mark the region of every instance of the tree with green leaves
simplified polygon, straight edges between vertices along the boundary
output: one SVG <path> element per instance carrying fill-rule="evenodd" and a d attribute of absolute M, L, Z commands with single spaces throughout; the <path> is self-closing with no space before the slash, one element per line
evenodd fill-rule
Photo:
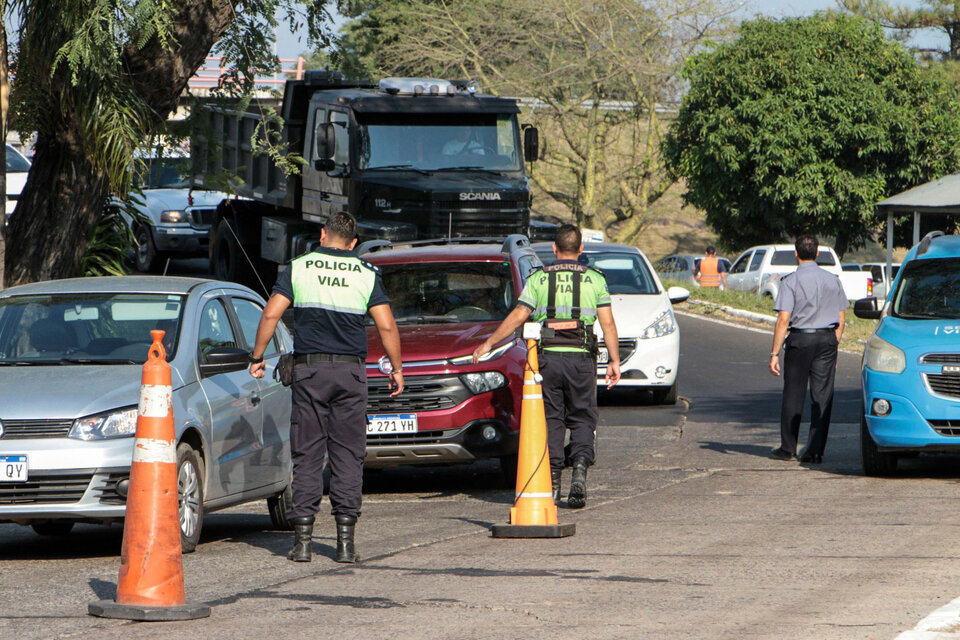
<path fill-rule="evenodd" d="M 888 39 L 878 25 L 860 18 L 819 14 L 811 17 L 781 20 L 759 19 L 742 24 L 739 39 L 690 58 L 683 72 L 690 86 L 664 144 L 665 161 L 676 176 L 686 179 L 685 200 L 705 212 L 706 222 L 730 248 L 788 239 L 804 231 L 834 237 L 839 254 L 866 241 L 877 224 L 875 203 L 885 197 L 957 169 L 959 128 L 957 92 L 934 72 L 923 68 L 900 44 Z"/>
<path fill-rule="evenodd" d="M 254 70 L 275 66 L 272 39 L 279 14 L 290 22 L 306 21 L 314 38 L 323 37 L 322 26 L 330 20 L 324 0 L 300 5 L 292 0 L 203 0 L 72 0 L 64 3 L 41 0 L 10 0 L 9 5 L 18 29 L 13 47 L 19 51 L 11 99 L 13 126 L 22 131 L 37 131 L 33 165 L 7 232 L 7 246 L 21 248 L 5 255 L 7 285 L 76 275 L 109 195 L 126 197 L 131 188 L 131 172 L 137 148 L 164 132 L 166 119 L 176 107 L 189 80 L 211 51 L 224 56 L 233 70 L 233 85 L 249 89 Z"/>

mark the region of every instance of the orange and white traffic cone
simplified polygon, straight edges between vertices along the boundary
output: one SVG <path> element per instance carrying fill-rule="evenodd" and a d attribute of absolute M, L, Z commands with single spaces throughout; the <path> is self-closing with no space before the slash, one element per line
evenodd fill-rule
<path fill-rule="evenodd" d="M 136 432 L 124 526 L 121 560 L 116 600 L 90 603 L 87 611 L 94 616 L 145 621 L 167 621 L 195 619 L 210 616 L 210 607 L 202 604 L 187 604 L 185 598 L 179 522 L 176 444 L 172 405 L 171 371 L 162 342 L 164 331 L 150 331 L 153 341 L 143 368 Z"/>
<path fill-rule="evenodd" d="M 538 368 L 537 343 L 535 339 L 527 339 L 528 355 L 524 378 L 521 409 L 521 425 L 518 452 L 518 466 L 515 502 L 510 511 L 510 523 L 492 525 L 492 537 L 505 538 L 555 538 L 575 535 L 575 523 L 558 524 L 557 506 L 554 502 L 551 483 L 545 414 Z"/>

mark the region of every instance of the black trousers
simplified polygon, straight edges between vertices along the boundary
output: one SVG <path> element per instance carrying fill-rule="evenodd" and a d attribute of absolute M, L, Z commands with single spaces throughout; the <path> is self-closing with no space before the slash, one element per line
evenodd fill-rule
<path fill-rule="evenodd" d="M 596 380 L 596 359 L 588 353 L 562 355 L 555 352 L 542 351 L 539 357 L 547 430 L 548 447 L 551 469 L 560 470 L 565 466 L 566 457 L 564 446 L 566 430 L 570 430 L 569 458 L 585 457 L 591 465 L 595 457 L 595 431 L 598 419 Z"/>
<path fill-rule="evenodd" d="M 824 331 L 816 333 L 790 333 L 786 339 L 783 368 L 784 386 L 781 417 L 781 447 L 788 452 L 796 453 L 799 430 L 808 384 L 811 401 L 810 433 L 806 453 L 822 456 L 826 444 L 831 416 L 838 348 L 838 343 L 834 331 Z"/>
<path fill-rule="evenodd" d="M 324 455 L 328 456 L 331 472 L 329 495 L 333 514 L 359 517 L 362 503 L 363 463 L 366 451 L 366 409 L 367 399 L 366 370 L 360 363 L 337 363 L 295 364 L 290 437 L 293 469 L 293 507 L 288 517 L 312 516 L 318 512 L 323 493 Z"/>

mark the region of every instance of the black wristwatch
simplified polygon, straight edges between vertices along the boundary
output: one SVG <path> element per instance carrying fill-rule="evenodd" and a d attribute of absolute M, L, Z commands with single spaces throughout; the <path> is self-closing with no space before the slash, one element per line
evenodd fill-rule
<path fill-rule="evenodd" d="M 264 360 L 263 356 L 262 356 L 258 358 L 254 358 L 251 353 L 248 358 L 248 359 L 251 364 L 258 364 L 263 362 Z"/>

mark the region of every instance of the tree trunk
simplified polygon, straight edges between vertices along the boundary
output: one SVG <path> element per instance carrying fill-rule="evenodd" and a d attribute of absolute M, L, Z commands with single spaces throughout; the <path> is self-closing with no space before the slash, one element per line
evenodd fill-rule
<path fill-rule="evenodd" d="M 47 132 L 40 132 L 37 139 L 34 158 L 29 177 L 18 202 L 19 213 L 11 218 L 8 237 L 13 240 L 12 245 L 29 249 L 9 253 L 6 257 L 6 273 L 9 284 L 14 284 L 71 277 L 75 275 L 104 202 L 107 189 L 107 179 L 104 174 L 96 172 L 82 150 L 66 136 L 60 136 Z"/>

